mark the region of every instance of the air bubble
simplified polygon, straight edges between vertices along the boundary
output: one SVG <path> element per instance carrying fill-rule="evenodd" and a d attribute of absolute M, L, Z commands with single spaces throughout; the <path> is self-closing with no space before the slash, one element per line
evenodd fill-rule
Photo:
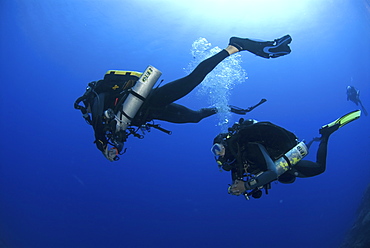
<path fill-rule="evenodd" d="M 240 54 L 236 53 L 228 57 L 224 60 L 211 72 L 207 76 L 197 88 L 198 89 L 197 93 L 202 99 L 206 99 L 208 104 L 217 108 L 218 112 L 217 116 L 218 120 L 218 126 L 220 126 L 223 131 L 227 130 L 227 125 L 231 116 L 231 114 L 228 107 L 231 93 L 235 86 L 244 82 L 247 78 L 247 73 L 241 66 L 242 60 Z M 223 50 L 216 46 L 212 48 L 211 43 L 205 38 L 199 38 L 193 42 L 191 52 L 193 59 L 185 70 L 188 73 L 194 70 L 196 66 L 204 60 Z"/>

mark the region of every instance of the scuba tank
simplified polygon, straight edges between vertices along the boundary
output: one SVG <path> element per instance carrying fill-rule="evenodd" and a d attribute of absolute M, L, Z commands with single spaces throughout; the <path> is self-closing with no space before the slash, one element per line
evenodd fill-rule
<path fill-rule="evenodd" d="M 303 141 L 299 143 L 289 151 L 277 160 L 275 161 L 274 162 L 276 166 L 276 172 L 278 176 L 282 175 L 284 173 L 289 170 L 289 168 L 295 165 L 296 164 L 305 157 L 308 153 L 308 149 L 305 143 Z"/>
<path fill-rule="evenodd" d="M 255 198 L 261 198 L 262 194 L 261 190 L 263 187 L 268 195 L 268 190 L 271 188 L 271 182 L 283 174 L 305 157 L 308 153 L 308 149 L 304 142 L 302 141 L 274 162 L 271 161 L 269 170 L 264 172 L 260 174 L 245 183 L 250 186 L 250 191 L 244 193 L 245 198 L 249 201 L 249 196 L 253 196 Z M 266 155 L 268 156 L 265 151 L 264 157 Z"/>
<path fill-rule="evenodd" d="M 135 116 L 153 87 L 161 75 L 162 73 L 157 69 L 152 66 L 148 66 L 134 86 L 131 89 L 128 96 L 122 105 L 122 109 L 116 114 L 116 119 L 117 123 L 115 132 L 124 131 L 130 124 L 132 120 Z"/>
<path fill-rule="evenodd" d="M 267 170 L 260 173 L 256 176 L 246 182 L 247 186 L 246 185 L 247 189 L 251 189 L 258 188 L 275 180 L 281 175 L 287 171 L 300 161 L 302 158 L 308 154 L 308 150 L 304 142 L 300 142 L 294 147 L 277 160 L 276 161 L 272 161 L 265 147 L 260 144 L 257 144 L 266 162 L 267 166 Z"/>

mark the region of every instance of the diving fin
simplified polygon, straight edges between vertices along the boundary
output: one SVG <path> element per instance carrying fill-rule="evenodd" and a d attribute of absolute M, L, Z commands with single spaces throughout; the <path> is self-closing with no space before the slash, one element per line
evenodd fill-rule
<path fill-rule="evenodd" d="M 268 100 L 264 99 L 261 99 L 260 102 L 253 106 L 246 108 L 248 109 L 244 109 L 231 105 L 229 105 L 230 109 L 230 112 L 242 115 L 245 115 L 246 113 L 251 111 Z"/>
<path fill-rule="evenodd" d="M 322 127 L 323 128 L 325 128 L 333 126 L 337 124 L 339 124 L 339 128 L 359 118 L 360 118 L 361 112 L 361 110 L 355 110 L 357 111 L 353 111 L 339 118 L 331 123 L 328 124 Z"/>
<path fill-rule="evenodd" d="M 236 47 L 240 51 L 244 51 L 246 50 L 258 56 L 269 59 L 270 58 L 275 58 L 289 54 L 291 51 L 289 44 L 291 43 L 292 39 L 290 35 L 286 35 L 273 41 L 263 41 L 250 39 L 246 38 L 232 37 L 230 38 L 229 45 Z"/>

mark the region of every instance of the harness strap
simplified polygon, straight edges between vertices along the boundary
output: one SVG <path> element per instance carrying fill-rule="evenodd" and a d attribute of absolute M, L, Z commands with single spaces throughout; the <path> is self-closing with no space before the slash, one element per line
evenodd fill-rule
<path fill-rule="evenodd" d="M 129 89 L 128 92 L 138 98 L 144 102 L 146 99 L 147 98 L 145 98 L 136 92 L 131 89 Z"/>
<path fill-rule="evenodd" d="M 290 169 L 292 166 L 292 165 L 288 157 L 284 154 L 282 156 L 286 161 L 288 164 Z"/>
<path fill-rule="evenodd" d="M 134 117 L 132 117 L 128 116 L 122 109 L 121 113 L 121 117 L 123 115 L 124 116 L 131 121 Z M 121 120 L 121 122 L 122 122 L 122 121 Z"/>

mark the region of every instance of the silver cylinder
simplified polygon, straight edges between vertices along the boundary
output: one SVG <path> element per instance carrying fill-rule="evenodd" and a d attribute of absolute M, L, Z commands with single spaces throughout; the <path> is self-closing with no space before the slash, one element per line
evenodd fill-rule
<path fill-rule="evenodd" d="M 133 87 L 132 90 L 122 105 L 122 110 L 117 113 L 116 118 L 117 123 L 116 128 L 116 132 L 121 130 L 125 130 L 130 124 L 132 119 L 134 118 L 145 99 L 149 94 L 155 84 L 161 75 L 162 74 L 159 70 L 152 66 L 148 66 L 144 72 Z M 139 95 L 140 97 L 136 96 Z"/>

